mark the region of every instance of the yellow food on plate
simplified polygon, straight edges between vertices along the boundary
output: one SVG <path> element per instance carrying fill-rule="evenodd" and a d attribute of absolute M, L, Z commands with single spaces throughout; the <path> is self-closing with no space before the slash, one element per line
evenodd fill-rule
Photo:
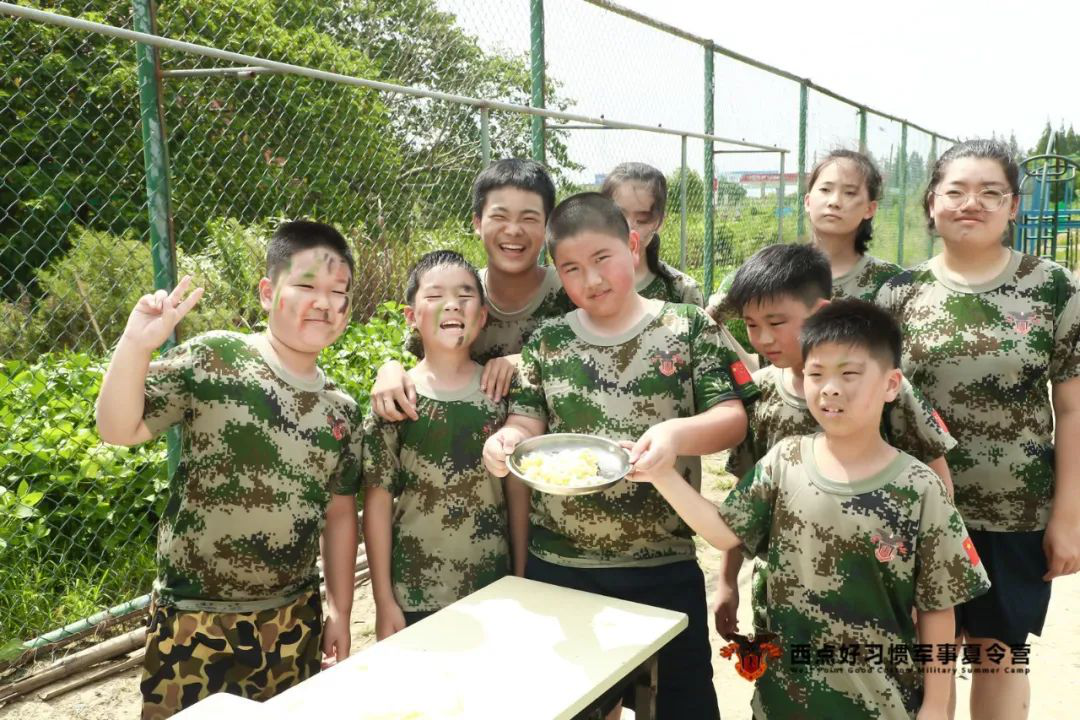
<path fill-rule="evenodd" d="M 534 483 L 561 486 L 588 486 L 605 482 L 605 478 L 599 475 L 599 459 L 594 451 L 587 449 L 578 449 L 553 452 L 534 451 L 521 459 L 520 468 L 526 479 Z"/>

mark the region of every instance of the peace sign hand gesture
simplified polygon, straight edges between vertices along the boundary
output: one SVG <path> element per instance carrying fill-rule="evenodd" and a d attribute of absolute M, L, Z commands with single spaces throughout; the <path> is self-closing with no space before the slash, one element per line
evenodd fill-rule
<path fill-rule="evenodd" d="M 168 293 L 164 290 L 159 290 L 152 294 L 142 295 L 130 315 L 122 338 L 149 352 L 158 348 L 166 341 L 176 326 L 197 303 L 204 293 L 204 289 L 200 287 L 195 289 L 184 299 L 191 282 L 191 276 L 184 276 L 172 292 Z"/>

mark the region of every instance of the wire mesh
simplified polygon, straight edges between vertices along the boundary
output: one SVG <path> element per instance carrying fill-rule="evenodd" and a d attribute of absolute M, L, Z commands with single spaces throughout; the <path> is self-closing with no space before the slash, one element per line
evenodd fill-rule
<path fill-rule="evenodd" d="M 164 441 L 129 450 L 101 445 L 94 426 L 93 404 L 108 357 L 138 296 L 153 287 L 139 93 L 135 46 L 128 41 L 0 15 L 0 115 L 7 131 L 0 143 L 0 507 L 0 662 L 32 637 L 148 591 L 153 575 L 153 538 L 167 483 Z M 471 225 L 471 184 L 486 158 L 531 155 L 530 116 L 501 109 L 484 113 L 470 105 L 350 86 L 292 74 L 245 70 L 192 53 L 161 51 L 161 92 L 178 275 L 192 274 L 210 293 L 181 328 L 187 336 L 212 328 L 259 329 L 264 318 L 255 293 L 267 238 L 281 218 L 310 217 L 335 223 L 352 242 L 359 269 L 351 343 L 328 358 L 348 389 L 364 403 L 372 365 L 394 345 L 400 319 L 382 303 L 402 299 L 406 269 L 418 255 L 441 246 L 458 250 L 478 266 L 486 260 Z M 329 3 L 318 0 L 173 0 L 157 8 L 158 35 L 351 76 L 526 106 L 530 104 L 530 0 L 393 0 Z M 713 262 L 717 280 L 763 244 L 795 240 L 799 84 L 716 53 L 714 81 L 715 135 L 791 149 L 786 157 L 715 142 L 715 183 L 704 176 L 707 142 L 686 138 L 686 232 L 680 190 L 684 139 L 640 130 L 583 129 L 565 121 L 547 120 L 546 160 L 563 194 L 598 185 L 615 164 L 631 160 L 652 163 L 669 179 L 667 215 L 662 231 L 662 259 L 703 281 L 707 254 L 706 206 L 713 201 Z M 702 132 L 705 106 L 704 47 L 579 0 L 546 0 L 546 107 L 623 121 Z M 812 94 L 807 158 L 834 145 L 857 146 L 859 123 L 852 107 Z M 61 0 L 24 4 L 131 29 L 131 0 Z M 890 178 L 900 136 L 897 125 L 874 117 L 868 129 L 874 156 Z M 891 259 L 897 253 L 895 176 L 879 215 L 877 254 Z M 928 157 L 927 137 L 908 134 L 909 154 Z M 921 225 L 910 216 L 908 251 L 922 243 Z M 909 205 L 916 199 L 914 170 L 904 186 Z"/>

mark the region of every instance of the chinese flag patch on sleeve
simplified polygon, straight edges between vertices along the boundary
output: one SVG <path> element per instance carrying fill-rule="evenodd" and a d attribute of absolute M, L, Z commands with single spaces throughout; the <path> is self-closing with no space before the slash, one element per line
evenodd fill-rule
<path fill-rule="evenodd" d="M 751 382 L 752 378 L 749 372 L 741 360 L 736 360 L 730 367 L 733 378 L 737 386 L 742 386 Z"/>
<path fill-rule="evenodd" d="M 948 427 L 941 416 L 936 409 L 932 411 L 932 415 L 933 419 L 939 428 L 943 433 L 949 433 Z"/>
<path fill-rule="evenodd" d="M 972 565 L 978 565 L 980 562 L 980 558 L 970 536 L 963 541 L 962 545 Z"/>

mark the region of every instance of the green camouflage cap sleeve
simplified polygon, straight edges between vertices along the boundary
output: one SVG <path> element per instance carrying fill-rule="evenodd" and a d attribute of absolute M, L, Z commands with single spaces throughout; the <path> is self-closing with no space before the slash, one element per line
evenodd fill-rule
<path fill-rule="evenodd" d="M 509 390 L 509 411 L 511 415 L 520 415 L 541 420 L 548 424 L 548 411 L 543 386 L 543 371 L 541 362 L 542 346 L 542 333 L 536 333 L 522 349 L 519 370 Z"/>
<path fill-rule="evenodd" d="M 1058 384 L 1080 377 L 1080 291 L 1067 283 L 1063 283 L 1062 292 L 1068 299 L 1056 321 L 1053 352 L 1050 364 L 1051 383 Z M 1071 296 L 1067 294 L 1071 290 Z"/>
<path fill-rule="evenodd" d="M 940 415 L 930 404 L 923 394 L 904 377 L 902 381 L 900 390 L 896 399 L 886 405 L 883 420 L 884 435 L 889 444 L 925 463 L 930 462 L 946 455 L 957 443 L 948 430 Z"/>
<path fill-rule="evenodd" d="M 746 403 L 751 401 L 759 394 L 751 375 L 742 362 L 723 340 L 718 327 L 699 307 L 692 307 L 690 328 L 691 364 L 696 410 L 700 413 L 726 400 L 739 399 Z"/>
<path fill-rule="evenodd" d="M 651 276 L 651 280 L 646 283 L 644 287 L 638 287 L 639 294 L 646 299 L 656 299 L 668 302 L 689 304 L 704 308 L 704 298 L 700 287 L 693 278 L 668 264 L 661 262 L 661 266 L 665 270 L 669 277 L 656 274 Z"/>
<path fill-rule="evenodd" d="M 708 313 L 712 316 L 723 307 L 727 294 L 731 287 L 734 281 L 735 271 L 733 270 L 724 276 L 719 283 L 717 288 L 709 298 L 705 306 Z"/>
<path fill-rule="evenodd" d="M 399 453 L 400 445 L 398 431 L 400 424 L 388 421 L 369 411 L 364 420 L 363 429 L 363 483 L 365 487 L 384 489 L 396 498 L 400 493 L 400 484 L 399 480 L 400 468 Z"/>
<path fill-rule="evenodd" d="M 152 434 L 156 436 L 183 420 L 185 415 L 192 407 L 193 367 L 197 364 L 202 347 L 201 338 L 196 337 L 168 350 L 149 365 L 144 392 L 143 421 Z"/>
<path fill-rule="evenodd" d="M 966 602 L 986 592 L 990 586 L 988 576 L 959 513 L 947 495 L 944 485 L 929 468 L 923 467 L 927 475 L 928 490 L 924 493 L 916 549 L 915 605 L 919 611 L 943 610 Z"/>
<path fill-rule="evenodd" d="M 330 488 L 331 494 L 352 496 L 358 493 L 362 481 L 363 449 L 365 434 L 362 429 L 364 420 L 362 410 L 357 406 L 352 409 L 350 420 L 346 429 L 339 427 L 339 435 L 342 431 L 346 434 L 337 466 L 331 478 Z"/>
<path fill-rule="evenodd" d="M 749 557 L 765 553 L 768 548 L 777 488 L 773 478 L 772 459 L 780 452 L 781 444 L 775 448 L 743 475 L 735 487 L 718 507 L 719 514 L 739 539 L 745 552 Z"/>

